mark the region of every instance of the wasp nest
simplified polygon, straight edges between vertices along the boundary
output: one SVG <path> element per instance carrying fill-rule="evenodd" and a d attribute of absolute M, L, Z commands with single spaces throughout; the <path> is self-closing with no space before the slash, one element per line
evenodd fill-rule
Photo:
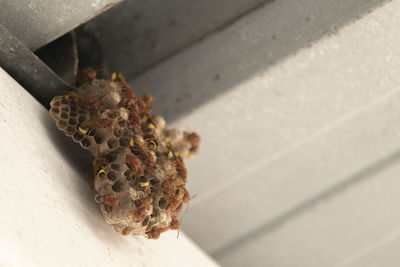
<path fill-rule="evenodd" d="M 100 80 L 95 78 L 95 73 L 89 69 L 82 73 L 86 81 L 74 92 L 61 96 L 55 97 L 51 102 L 50 114 L 56 122 L 57 127 L 71 137 L 85 149 L 91 152 L 93 156 L 95 201 L 99 203 L 106 222 L 112 225 L 118 233 L 123 234 L 145 235 L 149 238 L 158 238 L 161 233 L 169 229 L 178 229 L 180 225 L 178 217 L 183 205 L 191 199 L 185 187 L 187 180 L 187 174 L 183 159 L 190 156 L 198 150 L 199 138 L 197 134 L 165 129 L 165 121 L 162 117 L 150 115 L 152 101 L 152 97 L 146 94 L 140 98 L 136 97 L 135 93 L 120 74 L 112 74 L 110 80 Z"/>

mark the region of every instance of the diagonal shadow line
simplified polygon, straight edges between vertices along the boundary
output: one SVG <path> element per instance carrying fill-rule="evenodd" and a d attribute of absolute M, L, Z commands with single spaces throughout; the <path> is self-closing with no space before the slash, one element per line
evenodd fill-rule
<path fill-rule="evenodd" d="M 400 161 L 400 150 L 396 150 L 396 151 L 370 165 L 365 168 L 358 171 L 344 180 L 292 208 L 275 218 L 239 237 L 222 247 L 216 250 L 216 251 L 210 255 L 215 258 L 219 258 L 223 256 L 227 253 L 240 247 L 254 240 L 258 239 L 279 228 L 292 219 L 310 210 L 320 203 L 336 196 L 343 192 L 343 191 L 364 181 L 370 179 L 391 165 Z"/>
<path fill-rule="evenodd" d="M 244 81 L 248 80 L 261 72 L 265 72 L 281 62 L 326 36 L 336 34 L 342 28 L 354 21 L 364 16 L 378 6 L 382 6 L 390 0 L 360 0 L 344 1 L 347 7 L 335 7 L 334 1 L 326 0 L 300 0 L 295 2 L 308 3 L 311 7 L 299 10 L 287 8 L 289 13 L 282 16 L 271 24 L 263 25 L 261 20 L 254 18 L 254 37 L 251 42 L 238 38 L 229 39 L 231 43 L 230 49 L 225 49 L 220 38 L 227 38 L 247 29 L 243 21 L 249 15 L 233 21 L 216 32 L 207 35 L 209 42 L 196 42 L 170 57 L 171 61 L 165 60 L 141 75 L 130 76 L 129 70 L 126 71 L 129 83 L 135 88 L 145 87 L 154 98 L 162 101 L 155 101 L 153 107 L 156 112 L 163 115 L 167 121 L 173 122 L 193 112 L 199 107 L 232 89 Z M 273 10 L 283 8 L 278 4 L 282 1 L 269 1 L 251 10 L 246 14 L 260 12 L 263 6 L 271 6 L 271 11 L 263 10 L 270 16 L 279 12 Z M 194 65 L 208 65 L 210 71 L 206 71 L 202 68 L 197 69 Z M 178 73 L 174 79 L 172 73 Z M 235 54 L 224 51 L 235 51 Z M 242 65 L 247 67 L 243 68 L 236 67 Z M 206 46 L 213 43 L 214 47 Z M 201 60 L 197 57 L 201 53 Z M 302 24 L 301 20 L 308 21 Z M 220 35 L 214 34 L 222 31 Z M 320 12 L 315 11 L 320 8 Z M 174 61 L 175 57 L 179 61 Z"/>
<path fill-rule="evenodd" d="M 265 0 L 252 6 L 221 24 L 197 37 L 175 50 L 171 51 L 170 53 L 151 63 L 139 71 L 135 72 L 131 74 L 127 78 L 128 80 L 140 75 L 159 65 L 164 62 L 185 50 L 203 41 L 212 35 L 222 31 L 229 27 L 238 21 L 242 19 L 248 15 L 264 7 L 275 0 Z"/>

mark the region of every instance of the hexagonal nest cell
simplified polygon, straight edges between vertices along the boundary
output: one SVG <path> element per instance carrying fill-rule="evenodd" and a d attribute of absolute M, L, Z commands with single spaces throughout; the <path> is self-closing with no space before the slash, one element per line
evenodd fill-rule
<path fill-rule="evenodd" d="M 158 238 L 161 233 L 169 229 L 178 229 L 180 225 L 178 218 L 184 204 L 189 202 L 190 196 L 185 187 L 187 180 L 187 172 L 182 158 L 190 157 L 197 151 L 200 139 L 196 133 L 181 132 L 174 129 L 170 130 L 165 129 L 165 121 L 162 117 L 150 115 L 153 98 L 146 94 L 139 98 L 120 74 L 113 73 L 109 80 L 96 79 L 96 73 L 91 69 L 86 69 L 81 73 L 84 83 L 74 91 L 62 96 L 55 97 L 51 102 L 50 116 L 56 121 L 57 127 L 91 153 L 95 158 L 93 162 L 94 172 L 94 184 L 95 200 L 99 205 L 107 223 L 111 224 L 117 232 L 123 235 L 133 234 L 142 235 L 153 239 Z"/>

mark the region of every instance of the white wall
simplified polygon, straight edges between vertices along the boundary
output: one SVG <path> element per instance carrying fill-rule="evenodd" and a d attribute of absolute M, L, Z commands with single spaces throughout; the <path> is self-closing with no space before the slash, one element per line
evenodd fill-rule
<path fill-rule="evenodd" d="M 381 5 L 372 1 L 273 1 L 240 19 L 225 29 L 186 49 L 135 78 L 131 83 L 137 88 L 145 88 L 156 96 L 155 109 L 179 126 L 198 131 L 203 138 L 199 155 L 188 163 L 191 192 L 200 194 L 193 202 L 184 222 L 184 229 L 196 242 L 225 266 L 327 266 L 362 264 L 367 257 L 371 267 L 374 263 L 399 262 L 394 259 L 384 259 L 385 247 L 396 241 L 399 224 L 396 163 L 399 159 L 400 79 L 398 72 L 400 61 L 399 19 L 397 15 L 400 1 L 392 1 Z"/>
<path fill-rule="evenodd" d="M 400 0 L 324 0 L 272 1 L 264 0 L 200 1 L 126 1 L 97 20 L 101 27 L 95 27 L 113 71 L 123 71 L 139 94 L 145 90 L 155 96 L 155 111 L 165 116 L 172 125 L 197 131 L 202 137 L 200 153 L 188 162 L 190 191 L 199 195 L 193 201 L 183 223 L 184 231 L 224 266 L 398 266 L 399 225 L 400 221 L 398 189 L 399 185 L 397 163 L 400 159 L 400 82 L 399 17 Z M 86 159 L 76 159 L 65 155 L 81 155 L 71 143 L 61 144 L 65 138 L 56 131 L 46 112 L 30 99 L 18 89 L 11 94 L 5 92 L 0 105 L 9 115 L 0 118 L 16 117 L 0 145 L 5 148 L 2 157 L 9 180 L 17 178 L 23 196 L 3 185 L 4 199 L 0 205 L 9 215 L 5 229 L 12 229 L 7 240 L 11 244 L 21 229 L 24 236 L 15 246 L 29 246 L 32 235 L 27 225 L 33 225 L 45 240 L 51 240 L 46 229 L 40 228 L 51 213 L 66 219 L 51 225 L 51 233 L 67 232 L 64 236 L 50 235 L 55 246 L 49 248 L 36 242 L 37 253 L 28 259 L 37 260 L 49 250 L 58 252 L 66 239 L 73 245 L 85 243 L 69 239 L 73 231 L 90 240 L 88 247 L 79 248 L 79 253 L 89 255 L 93 249 L 106 260 L 117 259 L 124 264 L 126 252 L 120 241 L 102 221 L 90 197 L 85 181 L 81 179 L 59 180 L 59 176 L 76 178 L 84 173 Z M 176 252 L 177 264 L 192 266 L 194 261 L 202 266 L 213 263 L 198 251 L 190 256 L 193 246 L 186 238 L 175 243 L 173 233 L 159 243 L 136 239 L 126 241 L 137 256 L 141 249 L 148 264 L 159 265 L 165 254 L 155 256 L 158 246 L 171 245 L 164 253 Z M 53 183 L 39 186 L 24 187 L 25 178 L 33 184 L 40 180 L 35 175 L 46 177 Z M 39 170 L 50 170 L 50 174 L 31 172 L 37 164 L 43 165 Z M 21 199 L 18 210 L 9 205 L 17 196 Z M 23 154 L 24 169 L 13 167 Z M 59 190 L 45 199 L 54 183 Z M 50 145 L 45 155 L 41 154 L 43 144 Z M 32 202 L 30 196 L 35 193 L 41 201 Z M 61 260 L 70 257 L 75 250 L 69 250 Z M 7 255 L 20 256 L 9 249 Z M 94 216 L 71 216 L 86 213 Z M 7 157 L 15 150 L 11 161 Z M 45 205 L 52 200 L 56 205 Z M 7 100 L 9 94 L 16 99 Z M 181 253 L 189 255 L 181 259 Z M 62 212 L 65 207 L 70 213 Z"/>
<path fill-rule="evenodd" d="M 182 232 L 180 238 L 176 240 L 176 232 L 168 232 L 158 240 L 148 240 L 144 238 L 131 236 L 123 237 L 116 234 L 111 226 L 105 223 L 100 211 L 94 201 L 84 174 L 90 172 L 90 160 L 87 154 L 56 128 L 47 110 L 0 68 L 0 167 L 1 171 L 0 198 L 1 219 L 0 226 L 0 266 L 7 266 L 174 266 L 217 266 L 209 257 L 193 244 Z"/>

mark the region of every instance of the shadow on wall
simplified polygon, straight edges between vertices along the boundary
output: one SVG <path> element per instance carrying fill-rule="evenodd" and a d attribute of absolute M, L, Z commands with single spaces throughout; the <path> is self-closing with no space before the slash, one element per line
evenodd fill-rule
<path fill-rule="evenodd" d="M 220 258 L 233 251 L 240 248 L 251 241 L 256 240 L 275 230 L 283 225 L 291 219 L 311 209 L 320 203 L 327 200 L 349 188 L 360 183 L 373 178 L 387 168 L 395 164 L 398 164 L 400 160 L 400 151 L 396 149 L 396 151 L 377 161 L 363 169 L 360 170 L 352 174 L 347 178 L 328 189 L 312 197 L 273 219 L 265 223 L 242 236 L 237 237 L 227 245 L 219 249 L 212 253 L 213 258 Z"/>
<path fill-rule="evenodd" d="M 147 92 L 155 96 L 154 109 L 169 121 L 175 120 L 253 76 L 267 69 L 302 48 L 309 46 L 315 41 L 328 34 L 340 34 L 339 29 L 350 22 L 362 16 L 388 0 L 343 0 L 339 1 L 323 0 L 274 1 L 268 0 L 221 0 L 217 2 L 211 0 L 197 1 L 170 0 L 172 1 L 151 0 L 147 1 L 126 1 L 83 26 L 95 33 L 101 45 L 110 70 L 122 72 L 136 89 L 140 96 L 142 87 Z"/>

